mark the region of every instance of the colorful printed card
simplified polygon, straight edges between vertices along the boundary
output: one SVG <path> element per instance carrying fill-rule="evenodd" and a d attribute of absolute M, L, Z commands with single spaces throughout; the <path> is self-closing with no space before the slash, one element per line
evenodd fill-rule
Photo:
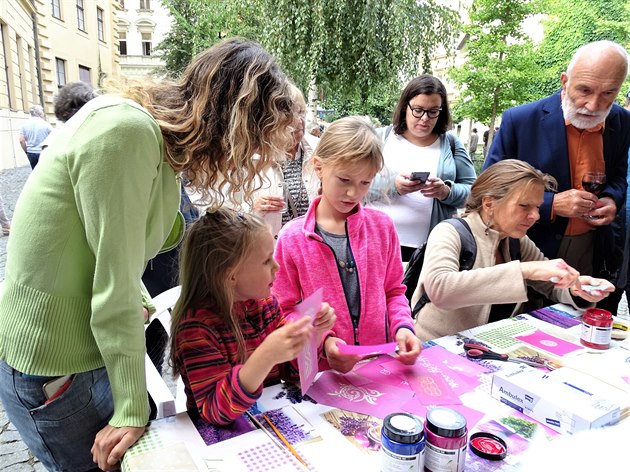
<path fill-rule="evenodd" d="M 306 344 L 303 350 L 298 356 L 298 364 L 300 379 L 300 385 L 303 396 L 310 387 L 318 371 L 318 353 L 319 339 L 314 331 L 308 344 Z M 296 310 L 300 317 L 308 316 L 313 320 L 320 309 L 322 304 L 323 293 L 323 289 L 320 288 L 296 306 Z"/>
<path fill-rule="evenodd" d="M 549 334 L 539 330 L 537 330 L 533 333 L 528 335 L 516 336 L 515 338 L 525 343 L 538 348 L 555 355 L 561 357 L 569 353 L 582 349 L 582 347 Z"/>

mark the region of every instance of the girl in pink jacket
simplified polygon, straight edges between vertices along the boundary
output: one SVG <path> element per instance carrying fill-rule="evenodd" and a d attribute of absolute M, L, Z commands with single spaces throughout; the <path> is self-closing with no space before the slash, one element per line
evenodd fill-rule
<path fill-rule="evenodd" d="M 312 159 L 315 171 L 321 182 L 321 194 L 310 206 L 307 214 L 288 223 L 280 232 L 274 255 L 280 266 L 273 288 L 286 317 L 293 312 L 297 304 L 323 286 L 323 297 L 336 311 L 337 319 L 324 344 L 324 355 L 327 361 L 320 366 L 348 373 L 360 358 L 355 355 L 344 355 L 339 352 L 338 344 L 370 345 L 396 341 L 398 345 L 398 359 L 407 364 L 413 364 L 420 353 L 421 345 L 415 334 L 402 280 L 403 274 L 398 238 L 392 220 L 380 211 L 364 207 L 359 203 L 367 193 L 373 179 L 383 164 L 380 140 L 370 123 L 359 117 L 347 117 L 334 122 L 323 135 Z"/>

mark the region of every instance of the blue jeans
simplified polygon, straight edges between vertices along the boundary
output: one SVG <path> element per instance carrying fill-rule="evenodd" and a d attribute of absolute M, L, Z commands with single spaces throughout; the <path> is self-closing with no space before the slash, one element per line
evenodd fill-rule
<path fill-rule="evenodd" d="M 26 154 L 32 169 L 36 168 L 35 167 L 38 163 L 40 155 L 40 153 L 35 153 L 27 152 Z"/>
<path fill-rule="evenodd" d="M 43 384 L 56 377 L 34 376 L 24 374 L 14 369 L 4 362 L 0 360 L 0 397 L 10 420 L 19 432 L 23 440 L 33 453 L 49 471 L 67 471 L 78 472 L 91 470 L 96 467 L 90 451 L 97 433 L 106 426 L 113 413 L 113 400 L 107 374 L 105 368 L 82 373 L 75 374 L 71 384 L 65 392 L 48 404 L 42 390 Z"/>

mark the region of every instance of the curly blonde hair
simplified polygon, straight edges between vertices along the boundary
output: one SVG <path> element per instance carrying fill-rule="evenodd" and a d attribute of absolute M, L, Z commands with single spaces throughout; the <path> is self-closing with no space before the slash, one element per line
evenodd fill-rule
<path fill-rule="evenodd" d="M 178 80 L 148 84 L 135 84 L 127 87 L 122 95 L 142 104 L 157 121 L 163 134 L 166 158 L 175 171 L 185 171 L 190 187 L 202 197 L 199 202 L 217 208 L 227 200 L 234 201 L 237 194 L 243 194 L 247 200 L 255 189 L 255 176 L 275 161 L 281 159 L 291 140 L 290 126 L 293 120 L 293 100 L 289 82 L 274 58 L 257 43 L 239 38 L 230 38 L 215 45 L 195 57 Z M 260 159 L 251 159 L 254 154 L 260 155 Z"/>

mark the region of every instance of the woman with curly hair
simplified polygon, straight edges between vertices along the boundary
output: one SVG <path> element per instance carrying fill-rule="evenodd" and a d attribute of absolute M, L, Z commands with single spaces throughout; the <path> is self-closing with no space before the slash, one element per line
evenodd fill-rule
<path fill-rule="evenodd" d="M 257 44 L 240 39 L 229 39 L 197 55 L 178 81 L 127 87 L 120 96 L 104 95 L 87 102 L 63 128 L 47 150 L 47 158 L 27 182 L 15 208 L 6 267 L 6 278 L 0 296 L 0 396 L 10 419 L 28 446 L 48 470 L 114 469 L 124 453 L 143 434 L 149 413 L 144 366 L 144 320 L 150 307 L 144 306 L 140 279 L 147 261 L 180 241 L 184 224 L 178 209 L 180 198 L 179 172 L 185 172 L 191 186 L 215 208 L 237 191 L 250 198 L 257 173 L 283 154 L 291 142 L 292 104 L 288 80 L 274 59 Z M 261 156 L 256 162 L 250 158 L 255 152 Z"/>

